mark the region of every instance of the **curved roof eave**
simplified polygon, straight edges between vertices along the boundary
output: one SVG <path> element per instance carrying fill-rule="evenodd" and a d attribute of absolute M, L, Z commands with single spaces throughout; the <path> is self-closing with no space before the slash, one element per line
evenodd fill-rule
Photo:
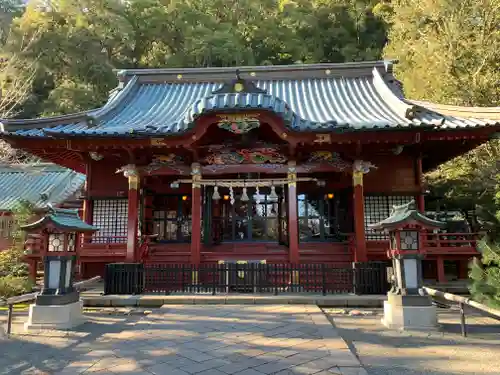
<path fill-rule="evenodd" d="M 0 119 L 0 133 L 10 133 L 14 131 L 31 130 L 39 129 L 42 131 L 51 131 L 48 129 L 61 125 L 70 125 L 70 124 L 86 122 L 89 127 L 95 126 L 94 122 L 111 111 L 116 108 L 118 104 L 122 102 L 132 90 L 137 81 L 137 77 L 135 77 L 126 84 L 124 88 L 120 90 L 109 99 L 102 107 L 95 109 L 72 114 L 46 117 L 31 119 Z"/>

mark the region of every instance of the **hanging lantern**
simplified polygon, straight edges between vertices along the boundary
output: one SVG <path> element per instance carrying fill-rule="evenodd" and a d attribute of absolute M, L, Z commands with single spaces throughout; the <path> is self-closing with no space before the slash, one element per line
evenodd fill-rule
<path fill-rule="evenodd" d="M 249 201 L 249 198 L 247 192 L 247 188 L 245 187 L 243 187 L 241 198 L 241 201 L 245 202 Z"/>
<path fill-rule="evenodd" d="M 221 199 L 221 197 L 218 191 L 218 186 L 214 186 L 214 190 L 212 198 L 213 200 L 217 200 L 216 201 Z"/>
<path fill-rule="evenodd" d="M 277 200 L 278 198 L 278 196 L 275 190 L 275 186 L 273 184 L 271 187 L 271 192 L 269 196 L 269 198 L 273 200 Z"/>
<path fill-rule="evenodd" d="M 234 205 L 235 201 L 233 188 L 231 185 L 229 188 L 230 195 L 230 199 L 231 205 Z"/>

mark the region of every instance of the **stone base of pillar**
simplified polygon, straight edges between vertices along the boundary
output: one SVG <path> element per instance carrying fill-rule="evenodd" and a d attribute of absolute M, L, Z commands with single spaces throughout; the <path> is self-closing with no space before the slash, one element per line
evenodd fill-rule
<path fill-rule="evenodd" d="M 384 316 L 381 323 L 389 329 L 406 330 L 432 331 L 438 329 L 438 324 L 436 307 L 431 304 L 429 297 L 425 296 L 404 296 L 388 293 L 388 301 L 384 301 Z"/>
<path fill-rule="evenodd" d="M 78 301 L 73 303 L 64 305 L 41 305 L 31 304 L 29 310 L 29 317 L 24 326 L 25 331 L 54 330 L 60 330 L 69 329 L 85 323 L 85 318 L 83 315 L 83 301 Z"/>

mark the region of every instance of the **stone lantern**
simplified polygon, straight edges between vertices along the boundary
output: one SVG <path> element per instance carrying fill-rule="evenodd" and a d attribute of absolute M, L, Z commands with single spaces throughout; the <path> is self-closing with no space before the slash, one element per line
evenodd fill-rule
<path fill-rule="evenodd" d="M 82 307 L 79 297 L 79 293 L 73 287 L 74 272 L 78 250 L 78 239 L 80 233 L 91 233 L 97 231 L 97 228 L 87 224 L 80 219 L 77 210 L 59 209 L 50 207 L 45 215 L 36 222 L 26 225 L 21 228 L 28 233 L 37 233 L 42 243 L 41 253 L 44 263 L 44 283 L 42 291 L 37 295 L 35 303 L 30 306 L 29 317 L 28 321 L 25 325 L 25 329 L 64 329 L 73 327 L 83 322 Z"/>
<path fill-rule="evenodd" d="M 408 204 L 394 206 L 390 216 L 378 223 L 368 226 L 373 229 L 385 232 L 389 235 L 389 248 L 387 252 L 388 256 L 392 261 L 393 269 L 392 287 L 388 294 L 388 299 L 384 304 L 384 317 L 382 322 L 389 328 L 408 329 L 429 329 L 437 326 L 436 308 L 432 305 L 430 297 L 423 292 L 422 260 L 426 254 L 423 245 L 423 240 L 429 231 L 434 231 L 445 226 L 445 223 L 430 219 L 418 211 L 415 206 L 415 202 L 411 200 Z"/>

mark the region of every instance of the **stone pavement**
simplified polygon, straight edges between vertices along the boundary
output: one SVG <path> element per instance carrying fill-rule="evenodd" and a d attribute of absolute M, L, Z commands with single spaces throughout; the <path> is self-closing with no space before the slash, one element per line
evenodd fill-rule
<path fill-rule="evenodd" d="M 189 374 L 210 375 L 238 374 L 243 375 L 277 374 L 366 375 L 367 373 L 320 309 L 313 305 L 183 305 L 151 310 L 149 315 L 134 315 L 89 313 L 90 321 L 77 329 L 66 332 L 45 332 L 35 335 L 18 334 L 8 341 L 0 341 L 0 374 L 84 374 L 185 375 Z"/>
<path fill-rule="evenodd" d="M 485 317 L 472 311 L 467 312 L 468 338 L 461 337 L 458 310 L 438 309 L 438 317 L 441 327 L 439 331 L 431 332 L 400 332 L 385 329 L 380 321 L 383 313 L 380 309 L 370 309 L 370 313 L 377 315 L 359 316 L 344 315 L 342 309 L 325 309 L 324 310 L 332 320 L 339 333 L 346 341 L 352 351 L 360 360 L 370 375 L 445 375 L 500 374 L 500 321 Z M 362 309 L 356 309 L 360 312 L 369 312 Z"/>

